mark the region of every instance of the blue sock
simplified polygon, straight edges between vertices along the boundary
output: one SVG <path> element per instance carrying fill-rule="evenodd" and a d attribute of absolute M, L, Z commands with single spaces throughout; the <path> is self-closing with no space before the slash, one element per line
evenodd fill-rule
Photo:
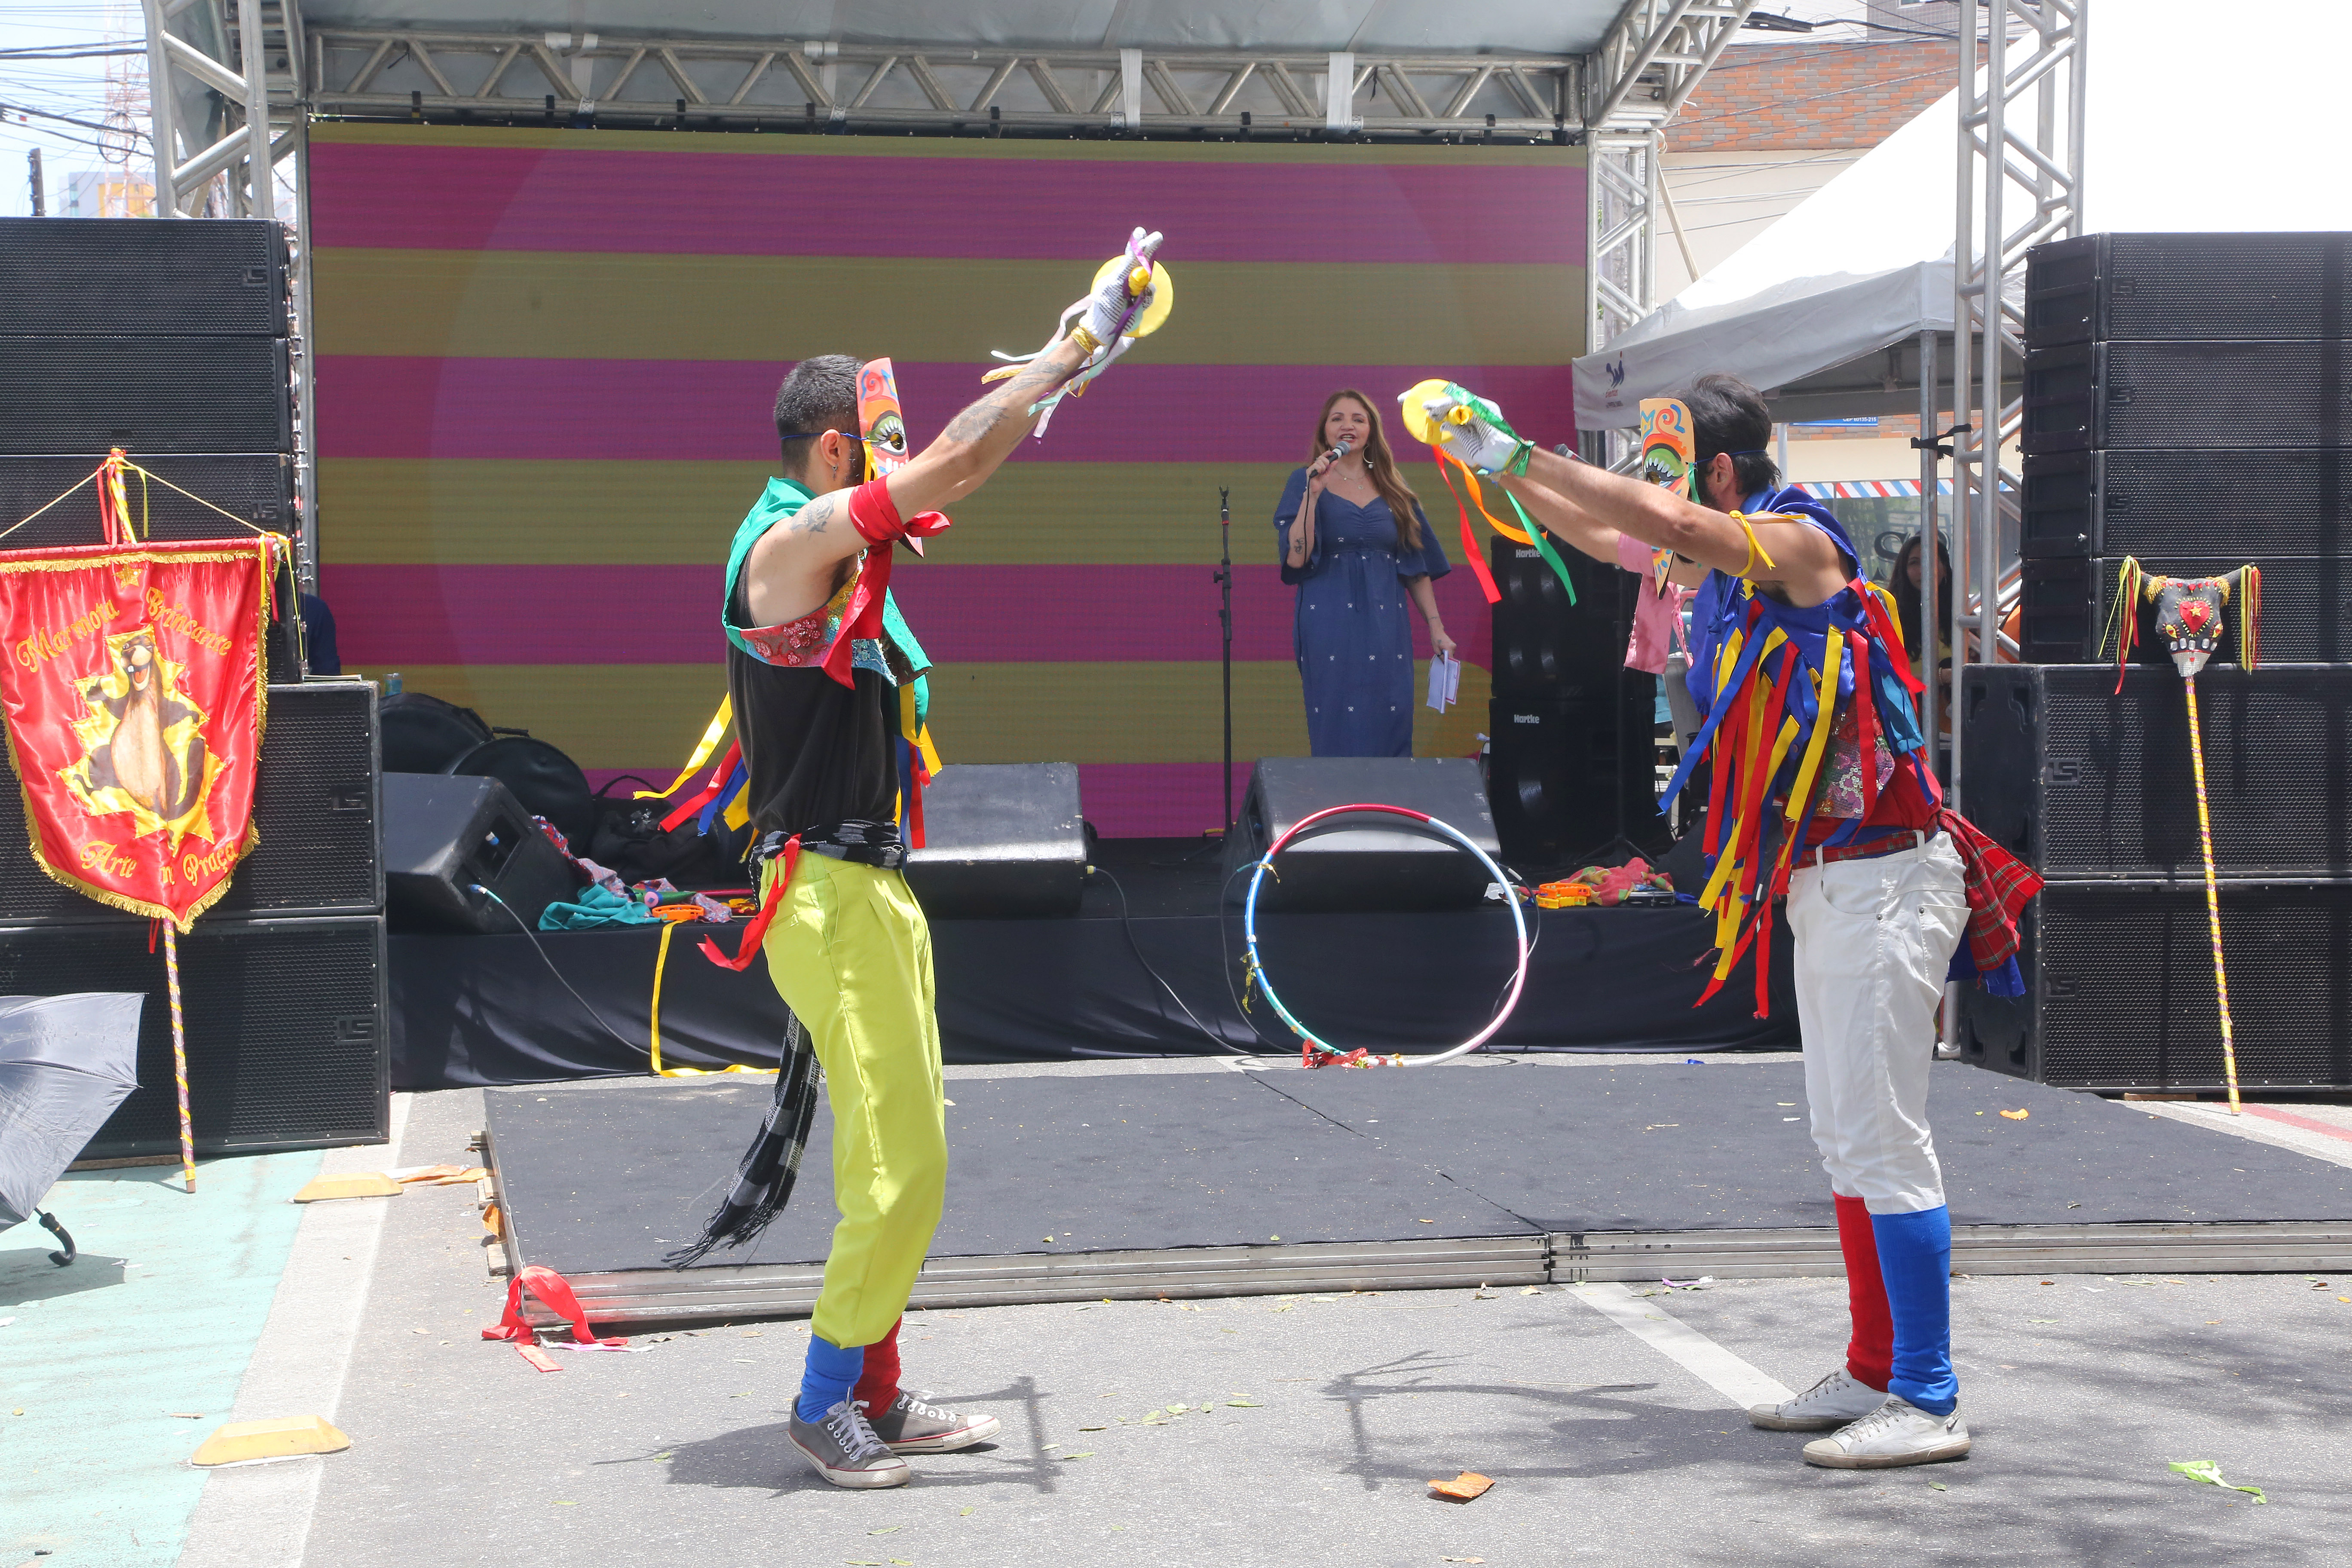
<path fill-rule="evenodd" d="M 1894 1350 L 1888 1390 L 1925 1411 L 1941 1417 L 1957 1406 L 1957 1381 L 1950 1356 L 1949 1291 L 1951 1237 L 1948 1207 L 1909 1213 L 1872 1215 L 1872 1225 L 1893 1322 Z"/>
<path fill-rule="evenodd" d="M 863 1369 L 864 1348 L 837 1346 L 812 1333 L 807 1352 L 802 1386 L 796 1401 L 796 1413 L 804 1423 L 820 1419 L 830 1407 L 847 1399 Z"/>

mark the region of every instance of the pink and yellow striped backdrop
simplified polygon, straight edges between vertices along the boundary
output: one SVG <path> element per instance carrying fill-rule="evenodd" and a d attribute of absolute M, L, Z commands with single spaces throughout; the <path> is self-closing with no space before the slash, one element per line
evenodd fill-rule
<path fill-rule="evenodd" d="M 1306 752 L 1289 598 L 1275 570 L 1270 512 L 1327 392 L 1351 384 L 1385 401 L 1423 374 L 1452 374 L 1500 402 L 1524 431 L 1560 440 L 1572 422 L 1569 362 L 1583 351 L 1584 170 L 1580 150 L 991 141 L 326 125 L 312 133 L 321 574 L 348 668 L 386 674 L 557 743 L 599 779 L 625 770 L 667 781 L 724 689 L 717 596 L 728 541 L 777 458 L 770 405 L 784 368 L 817 352 L 892 356 L 918 447 L 978 392 L 989 349 L 1031 350 L 1136 220 L 1162 228 L 1181 293 L 1176 316 L 1011 460 L 893 587 L 935 661 L 933 728 L 948 763 L 1075 760 L 1089 815 L 1108 835 L 1195 834 L 1220 819 L 1216 490 L 1230 486 L 1235 527 L 1235 759 Z M 1488 616 L 1466 568 L 1440 582 L 1440 605 L 1469 662 L 1459 709 L 1416 721 L 1420 754 L 1465 754 L 1484 725 Z M 1425 454 L 1406 440 L 1399 452 L 1459 566 L 1454 510 Z"/>

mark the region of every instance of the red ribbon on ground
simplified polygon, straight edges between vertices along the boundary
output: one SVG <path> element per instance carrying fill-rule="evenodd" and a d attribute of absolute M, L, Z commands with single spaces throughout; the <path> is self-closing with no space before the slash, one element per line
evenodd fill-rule
<path fill-rule="evenodd" d="M 782 870 L 770 885 L 758 911 L 749 924 L 733 956 L 727 955 L 712 938 L 705 937 L 698 948 L 709 961 L 731 971 L 741 973 L 760 955 L 768 929 L 796 868 L 800 851 L 800 837 L 796 835 L 786 841 L 782 850 Z"/>
<path fill-rule="evenodd" d="M 569 1283 L 558 1272 L 540 1265 L 525 1265 L 510 1281 L 503 1314 L 499 1323 L 483 1329 L 480 1335 L 486 1340 L 515 1342 L 527 1346 L 536 1344 L 536 1331 L 524 1321 L 521 1299 L 526 1289 L 571 1324 L 575 1341 L 582 1343 L 617 1346 L 626 1343 L 623 1338 L 600 1338 L 590 1330 L 584 1311 Z"/>

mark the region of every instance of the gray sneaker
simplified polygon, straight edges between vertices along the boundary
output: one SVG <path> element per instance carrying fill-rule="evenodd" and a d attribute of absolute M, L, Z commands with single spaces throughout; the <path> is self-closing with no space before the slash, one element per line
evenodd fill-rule
<path fill-rule="evenodd" d="M 877 1439 L 894 1453 L 950 1452 L 966 1448 L 994 1438 L 1002 1428 L 998 1417 L 986 1414 L 968 1415 L 933 1405 L 923 1395 L 903 1390 L 890 1406 L 881 1414 L 869 1415 L 870 1428 Z"/>
<path fill-rule="evenodd" d="M 1840 1367 L 1801 1394 L 1781 1404 L 1749 1406 L 1748 1415 L 1753 1425 L 1766 1429 L 1784 1431 L 1828 1431 L 1842 1427 L 1876 1410 L 1889 1397 L 1885 1392 L 1872 1389 L 1853 1377 L 1845 1368 Z"/>
<path fill-rule="evenodd" d="M 910 1468 L 880 1442 L 856 1404 L 846 1399 L 831 1406 L 816 1423 L 803 1422 L 794 1408 L 788 1422 L 787 1437 L 824 1479 L 838 1487 L 852 1489 L 878 1489 L 904 1485 L 910 1479 Z"/>
<path fill-rule="evenodd" d="M 1806 1444 L 1801 1453 L 1809 1463 L 1828 1468 L 1891 1468 L 1958 1458 L 1969 1453 L 1972 1440 L 1957 1408 L 1947 1416 L 1936 1416 L 1891 1394 L 1879 1408 L 1829 1436 Z"/>

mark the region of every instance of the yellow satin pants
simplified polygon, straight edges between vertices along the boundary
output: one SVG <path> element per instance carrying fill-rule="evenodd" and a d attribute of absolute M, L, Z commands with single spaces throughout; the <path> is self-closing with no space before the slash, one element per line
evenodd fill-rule
<path fill-rule="evenodd" d="M 926 919 L 900 873 L 803 852 L 763 944 L 772 981 L 807 1031 L 823 1068 L 833 1118 L 834 1186 L 839 1215 L 812 1325 L 814 1333 L 837 1346 L 864 1346 L 882 1340 L 903 1312 L 942 1211 L 947 1163 L 942 1075 L 931 952 Z M 782 873 L 781 857 L 766 867 L 768 879 Z"/>

